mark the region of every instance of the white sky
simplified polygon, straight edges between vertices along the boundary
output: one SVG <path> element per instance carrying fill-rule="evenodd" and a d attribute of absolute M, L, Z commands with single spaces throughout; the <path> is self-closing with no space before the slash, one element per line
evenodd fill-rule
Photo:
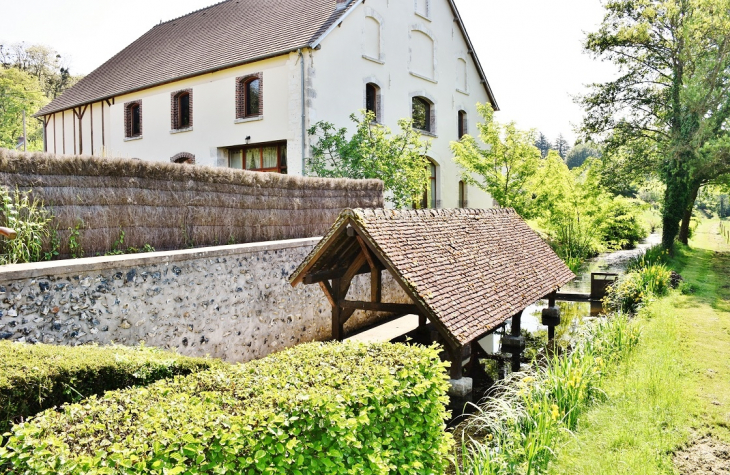
<path fill-rule="evenodd" d="M 584 84 L 610 79 L 614 70 L 612 66 L 594 61 L 582 52 L 581 44 L 587 31 L 595 31 L 603 16 L 600 0 L 455 0 L 502 112 L 497 115 L 499 121 L 516 121 L 521 128 L 537 128 L 553 141 L 561 131 L 572 144 L 575 137 L 573 126 L 581 121 L 581 110 L 570 97 L 585 91 Z M 210 5 L 214 0 L 0 0 L 0 9 L 4 20 L 0 29 L 0 45 L 18 42 L 47 44 L 61 53 L 73 74 L 89 73 L 161 20 L 168 20 Z"/>

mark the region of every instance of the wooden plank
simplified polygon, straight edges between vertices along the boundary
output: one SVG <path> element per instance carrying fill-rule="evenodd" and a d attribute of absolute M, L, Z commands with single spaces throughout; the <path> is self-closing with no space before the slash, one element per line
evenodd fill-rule
<path fill-rule="evenodd" d="M 417 314 L 419 310 L 417 306 L 413 304 L 385 303 L 379 302 L 352 301 L 341 299 L 338 303 L 339 306 L 345 308 L 350 308 L 360 310 L 380 311 L 392 313 Z"/>
<path fill-rule="evenodd" d="M 331 287 L 327 281 L 320 281 L 319 284 L 322 290 L 329 302 L 332 307 L 336 306 L 336 303 L 332 292 L 332 288 Z"/>
<path fill-rule="evenodd" d="M 565 301 L 581 302 L 582 301 L 590 301 L 591 299 L 590 294 L 565 293 L 556 293 L 555 298 L 556 300 Z"/>

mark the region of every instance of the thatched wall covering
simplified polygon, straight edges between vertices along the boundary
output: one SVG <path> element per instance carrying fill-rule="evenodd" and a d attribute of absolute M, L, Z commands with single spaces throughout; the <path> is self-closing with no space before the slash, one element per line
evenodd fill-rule
<path fill-rule="evenodd" d="M 69 255 L 68 238 L 73 227 L 80 227 L 80 241 L 86 256 L 109 251 L 123 229 L 125 233 L 124 246 L 141 247 L 147 243 L 160 250 L 230 243 L 240 243 L 322 236 L 344 208 L 369 207 L 383 207 L 383 183 L 376 180 L 361 180 L 306 178 L 275 174 L 127 159 L 104 159 L 84 156 L 58 157 L 50 154 L 24 153 L 0 149 L 0 183 L 8 187 L 32 191 L 33 195 L 52 208 L 61 242 L 61 255 Z"/>

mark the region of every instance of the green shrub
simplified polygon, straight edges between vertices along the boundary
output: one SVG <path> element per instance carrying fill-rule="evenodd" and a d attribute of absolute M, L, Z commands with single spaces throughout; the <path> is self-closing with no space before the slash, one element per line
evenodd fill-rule
<path fill-rule="evenodd" d="M 0 450 L 0 472 L 3 464 L 10 473 L 54 474 L 59 473 L 241 474 L 270 473 L 305 474 L 377 474 L 396 473 L 443 474 L 453 441 L 444 428 L 447 377 L 437 348 L 384 344 L 369 345 L 313 343 L 299 346 L 244 365 L 214 369 L 137 388 L 111 392 L 63 407 L 61 411 L 46 411 L 27 423 L 15 426 L 6 446 Z"/>
<path fill-rule="evenodd" d="M 610 203 L 600 227 L 601 238 L 608 248 L 613 249 L 623 249 L 634 248 L 638 242 L 647 236 L 647 230 L 642 226 L 641 211 L 641 207 L 636 201 L 630 200 L 624 198 L 616 197 Z"/>
<path fill-rule="evenodd" d="M 88 346 L 67 347 L 38 344 L 34 345 L 4 341 L 0 341 L 0 436 L 9 429 L 13 421 L 25 419 L 46 409 L 110 390 L 139 385 L 145 385 L 160 379 L 193 372 L 222 364 L 214 360 L 187 357 L 153 348 L 141 347 L 132 348 L 117 346 L 108 347 Z"/>
<path fill-rule="evenodd" d="M 632 313 L 636 312 L 643 300 L 649 297 L 667 295 L 671 282 L 671 273 L 664 264 L 652 264 L 635 271 L 630 272 L 618 279 L 618 281 L 609 287 L 604 302 L 604 306 L 611 311 Z"/>

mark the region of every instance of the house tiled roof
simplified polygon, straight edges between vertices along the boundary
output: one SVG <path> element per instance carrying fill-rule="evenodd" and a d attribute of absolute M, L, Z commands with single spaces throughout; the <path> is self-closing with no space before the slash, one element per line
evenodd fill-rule
<path fill-rule="evenodd" d="M 338 222 L 291 278 L 293 283 L 303 272 L 317 271 L 318 263 L 311 260 L 318 255 L 321 261 L 337 259 L 328 249 L 345 249 L 331 241 L 347 239 L 347 234 L 342 231 L 347 224 L 352 225 L 386 263 L 397 279 L 407 286 L 416 303 L 449 334 L 453 343 L 464 345 L 495 329 L 518 312 L 572 280 L 575 276 L 545 242 L 511 209 L 476 210 L 472 209 L 407 210 L 375 209 L 344 210 Z"/>
<path fill-rule="evenodd" d="M 39 111 L 39 116 L 180 79 L 218 70 L 270 56 L 274 56 L 308 46 L 327 30 L 347 9 L 336 10 L 336 0 L 228 0 L 170 21 L 157 25 Z"/>

